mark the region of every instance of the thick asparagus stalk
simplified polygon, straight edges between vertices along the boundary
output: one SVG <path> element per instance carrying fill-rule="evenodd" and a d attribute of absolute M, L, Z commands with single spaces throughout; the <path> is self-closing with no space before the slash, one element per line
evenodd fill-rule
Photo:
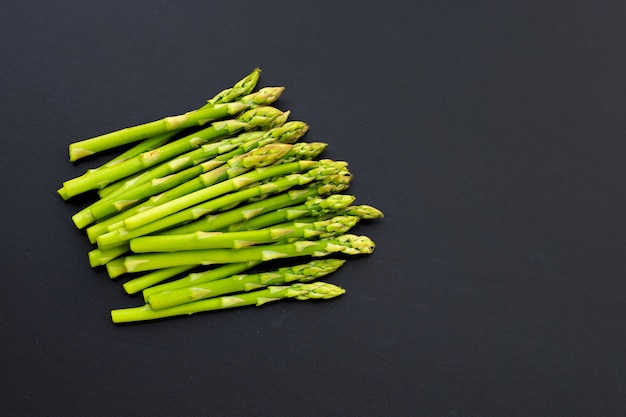
<path fill-rule="evenodd" d="M 120 323 L 142 321 L 176 316 L 250 305 L 260 306 L 266 303 L 287 298 L 293 298 L 298 300 L 317 299 L 329 299 L 344 294 L 345 290 L 332 284 L 321 282 L 297 283 L 288 286 L 270 286 L 265 289 L 244 293 L 207 299 L 159 310 L 152 310 L 148 304 L 141 307 L 111 310 L 111 315 L 113 323 Z"/>
<path fill-rule="evenodd" d="M 246 292 L 269 286 L 283 285 L 287 283 L 298 282 L 308 282 L 325 276 L 335 271 L 344 264 L 346 260 L 334 259 L 319 259 L 303 264 L 279 268 L 275 271 L 250 274 L 240 274 L 214 281 L 193 285 L 188 287 L 166 292 L 157 293 L 148 297 L 148 302 L 153 310 L 157 310 L 209 298 L 220 296 L 231 293 Z"/>
<path fill-rule="evenodd" d="M 123 244 L 133 238 L 164 230 L 199 218 L 222 208 L 253 197 L 270 193 L 280 193 L 290 188 L 306 184 L 316 180 L 320 181 L 327 177 L 336 175 L 341 177 L 345 183 L 349 182 L 350 174 L 345 169 L 346 163 L 329 160 L 319 161 L 302 161 L 265 168 L 275 174 L 279 168 L 284 169 L 283 173 L 287 174 L 275 181 L 248 188 L 216 198 L 162 218 L 135 229 L 129 230 L 123 227 L 115 229 L 96 237 L 97 245 L 102 249 L 108 249 Z M 321 186 L 318 188 L 328 188 L 327 184 Z M 297 174 L 288 174 L 294 172 L 304 172 Z M 343 174 L 334 174 L 339 172 Z"/>
<path fill-rule="evenodd" d="M 291 243 L 254 246 L 235 250 L 229 249 L 211 249 L 164 253 L 153 253 L 132 255 L 112 260 L 106 265 L 109 276 L 114 278 L 126 273 L 147 271 L 175 266 L 204 264 L 204 265 L 254 261 L 267 261 L 275 259 L 306 256 L 321 257 L 332 253 L 341 252 L 348 255 L 365 254 L 373 252 L 375 246 L 373 241 L 365 236 L 346 234 L 333 239 L 327 239 L 315 241 L 302 240 Z"/>
<path fill-rule="evenodd" d="M 319 238 L 326 238 L 340 234 L 344 234 L 358 222 L 359 218 L 355 216 L 336 216 L 331 219 L 311 223 L 293 224 L 289 227 L 278 227 L 236 232 L 200 232 L 178 235 L 155 235 L 136 238 L 130 241 L 130 250 L 136 253 L 184 251 L 202 249 L 225 248 L 239 249 L 255 245 L 264 244 L 295 238 L 301 239 L 305 238 L 309 240 Z"/>
<path fill-rule="evenodd" d="M 130 251 L 130 244 L 124 244 L 122 245 L 116 246 L 106 250 L 96 248 L 88 252 L 88 257 L 90 266 L 95 268 L 95 267 L 104 265 L 110 261 Z"/>
<path fill-rule="evenodd" d="M 238 118 L 214 122 L 207 128 L 164 145 L 154 150 L 142 154 L 118 164 L 104 168 L 88 174 L 64 182 L 62 197 L 69 198 L 87 191 L 104 187 L 108 184 L 134 174 L 162 162 L 194 149 L 212 140 L 232 135 L 242 130 L 261 129 L 272 125 L 275 119 L 283 114 L 280 110 L 267 106 L 253 108 L 243 113 Z M 241 104 L 231 103 L 222 105 L 235 107 Z"/>

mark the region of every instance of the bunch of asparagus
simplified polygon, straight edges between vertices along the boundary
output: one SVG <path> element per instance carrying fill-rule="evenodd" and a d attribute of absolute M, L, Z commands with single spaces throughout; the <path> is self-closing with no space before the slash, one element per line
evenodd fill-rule
<path fill-rule="evenodd" d="M 142 293 L 144 306 L 112 310 L 111 315 L 114 323 L 148 320 L 247 305 L 258 305 L 282 299 L 327 299 L 343 294 L 345 289 L 316 280 L 335 271 L 346 261 L 332 254 L 358 255 L 371 253 L 375 246 L 370 238 L 348 233 L 360 220 L 381 218 L 383 213 L 370 205 L 354 205 L 355 197 L 341 193 L 348 188 L 352 177 L 346 162 L 320 158 L 327 143 L 299 141 L 310 128 L 305 122 L 288 120 L 290 114 L 271 106 L 283 93 L 284 87 L 266 87 L 255 90 L 261 71 L 256 69 L 232 87 L 221 91 L 199 109 L 69 144 L 70 162 L 125 145 L 126 150 L 111 160 L 63 183 L 57 193 L 66 200 L 83 193 L 97 193 L 97 200 L 75 214 L 72 219 L 77 228 L 86 230 L 89 241 L 98 246 L 87 254 L 91 267 L 105 267 L 109 277 L 130 276 L 122 286 L 128 294 Z M 290 258 L 301 258 L 301 264 L 283 264 Z"/>

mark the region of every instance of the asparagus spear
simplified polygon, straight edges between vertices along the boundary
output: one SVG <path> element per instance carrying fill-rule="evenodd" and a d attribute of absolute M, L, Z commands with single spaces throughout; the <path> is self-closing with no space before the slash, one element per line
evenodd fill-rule
<path fill-rule="evenodd" d="M 241 273 L 261 263 L 261 261 L 254 262 L 244 262 L 219 265 L 215 268 L 200 272 L 194 272 L 176 280 L 157 285 L 145 286 L 142 291 L 144 300 L 147 302 L 149 295 L 172 291 L 194 285 L 206 283 L 217 280 L 226 278 L 232 275 Z M 123 285 L 128 292 L 126 285 L 132 280 Z"/>
<path fill-rule="evenodd" d="M 365 236 L 347 234 L 331 239 L 326 239 L 315 241 L 302 240 L 291 243 L 268 245 L 259 245 L 235 250 L 229 249 L 216 249 L 194 250 L 179 252 L 139 254 L 115 259 L 106 264 L 106 268 L 110 277 L 115 278 L 125 273 L 146 271 L 175 266 L 204 264 L 204 265 L 254 261 L 267 261 L 276 259 L 305 256 L 319 257 L 338 252 L 351 255 L 372 253 L 375 246 L 373 241 Z"/>
<path fill-rule="evenodd" d="M 201 126 L 210 121 L 218 120 L 225 117 L 234 115 L 259 103 L 254 100 L 245 99 L 251 95 L 240 97 L 236 106 L 232 106 L 232 100 L 243 93 L 251 91 L 258 79 L 258 73 L 253 75 L 254 80 L 243 79 L 244 84 L 236 85 L 231 89 L 231 95 L 225 94 L 216 96 L 205 105 L 199 109 L 175 116 L 171 116 L 158 120 L 119 130 L 73 143 L 69 147 L 70 161 L 74 161 L 98 152 L 141 140 L 194 126 Z"/>
<path fill-rule="evenodd" d="M 317 299 L 329 299 L 344 294 L 345 290 L 332 284 L 321 282 L 297 283 L 288 286 L 270 286 L 265 289 L 234 295 L 206 299 L 160 310 L 152 310 L 148 304 L 140 307 L 112 310 L 111 315 L 113 323 L 120 323 L 150 320 L 209 311 L 251 305 L 261 306 L 266 303 L 286 298 L 293 298 L 298 300 Z"/>
<path fill-rule="evenodd" d="M 203 283 L 223 279 L 232 275 L 241 273 L 257 265 L 260 262 L 241 262 L 221 265 L 207 271 L 190 273 L 186 276 L 170 282 L 159 284 L 167 279 L 194 268 L 199 265 L 191 265 L 179 267 L 163 268 L 133 279 L 123 284 L 123 287 L 128 294 L 133 294 L 141 291 L 145 292 L 149 290 L 155 291 L 154 288 L 162 288 L 155 292 L 162 292 L 168 289 L 178 288 L 186 286 L 192 283 Z M 181 267 L 185 270 L 180 271 Z M 161 276 L 157 275 L 160 271 Z"/>
<path fill-rule="evenodd" d="M 269 286 L 283 285 L 287 283 L 298 282 L 308 282 L 325 276 L 335 271 L 344 264 L 346 260 L 334 259 L 321 259 L 298 265 L 279 268 L 275 271 L 250 274 L 240 274 L 218 280 L 200 284 L 194 284 L 188 287 L 166 292 L 157 293 L 149 296 L 147 300 L 153 310 L 157 310 L 209 298 L 220 296 L 231 293 L 246 292 Z"/>
<path fill-rule="evenodd" d="M 170 116 L 163 119 L 140 125 L 120 130 L 73 143 L 69 145 L 70 161 L 75 161 L 81 158 L 92 155 L 98 152 L 116 147 L 149 137 L 193 126 L 202 125 L 208 121 L 217 120 L 236 114 L 247 108 L 242 102 L 235 105 L 229 103 L 227 104 L 217 104 L 203 110 L 198 110 L 175 116 Z"/>
<path fill-rule="evenodd" d="M 328 160 L 319 161 L 302 161 L 266 168 L 268 170 L 273 169 L 272 173 L 278 172 L 278 168 L 282 168 L 284 173 L 288 174 L 273 182 L 267 183 L 228 194 L 159 219 L 138 228 L 131 230 L 121 227 L 96 237 L 97 244 L 102 249 L 108 249 L 123 244 L 133 238 L 164 230 L 199 218 L 212 212 L 217 211 L 221 208 L 252 197 L 272 193 L 280 193 L 290 188 L 306 184 L 316 180 L 322 180 L 328 176 L 336 175 L 342 178 L 344 183 L 348 183 L 351 177 L 348 172 L 341 175 L 335 173 L 344 171 L 347 163 Z M 318 188 L 328 188 L 326 183 Z M 289 175 L 289 172 L 295 172 L 305 172 Z"/>
<path fill-rule="evenodd" d="M 255 222 L 258 226 L 248 228 L 244 230 L 266 227 L 289 220 L 295 220 L 296 218 L 315 214 L 319 215 L 335 211 L 352 203 L 355 198 L 348 195 L 334 194 L 326 198 L 319 197 L 318 184 L 314 184 L 304 189 L 289 190 L 279 195 L 213 215 L 208 215 L 196 221 L 161 232 L 165 235 L 190 233 L 200 231 L 206 232 L 217 231 L 233 231 L 242 230 L 240 226 L 254 219 L 268 215 L 275 211 L 279 212 L 278 219 Z M 342 184 L 341 188 L 337 187 L 334 191 L 342 191 L 347 185 Z M 233 225 L 232 230 L 229 226 Z"/>
<path fill-rule="evenodd" d="M 355 200 L 354 196 L 338 194 L 334 194 L 326 198 L 311 198 L 300 205 L 291 206 L 270 211 L 265 214 L 254 217 L 240 223 L 230 225 L 226 230 L 230 232 L 259 229 L 308 216 L 319 216 L 329 213 L 336 213 L 343 208 L 350 204 Z"/>
<path fill-rule="evenodd" d="M 359 218 L 355 216 L 336 216 L 331 219 L 311 223 L 293 224 L 289 227 L 278 227 L 238 232 L 200 232 L 178 235 L 154 235 L 135 238 L 130 241 L 130 250 L 136 253 L 184 251 L 189 250 L 223 248 L 241 249 L 250 246 L 280 241 L 293 238 L 306 239 L 322 238 L 345 233 L 356 224 Z"/>
<path fill-rule="evenodd" d="M 283 114 L 280 110 L 267 106 L 253 108 L 243 113 L 238 118 L 214 122 L 207 128 L 162 146 L 152 151 L 144 153 L 119 164 L 98 170 L 90 174 L 81 176 L 64 182 L 62 197 L 71 197 L 87 191 L 104 187 L 108 184 L 136 173 L 198 147 L 205 143 L 218 138 L 232 135 L 240 131 L 271 126 L 275 119 Z M 238 106 L 235 102 L 224 106 Z"/>

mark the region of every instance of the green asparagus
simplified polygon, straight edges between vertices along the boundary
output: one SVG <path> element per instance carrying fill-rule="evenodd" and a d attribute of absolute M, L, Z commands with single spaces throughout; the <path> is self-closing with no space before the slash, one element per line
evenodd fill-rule
<path fill-rule="evenodd" d="M 346 260 L 334 259 L 321 259 L 298 265 L 279 268 L 275 271 L 250 274 L 240 274 L 218 280 L 190 286 L 171 291 L 158 293 L 149 296 L 147 300 L 153 310 L 167 308 L 182 304 L 232 293 L 245 292 L 257 290 L 263 287 L 281 285 L 294 282 L 309 282 L 325 276 L 335 271 L 344 264 Z"/>
<path fill-rule="evenodd" d="M 132 230 L 121 227 L 96 237 L 97 244 L 102 249 L 108 249 L 126 242 L 133 238 L 164 230 L 199 218 L 213 212 L 217 211 L 222 207 L 256 196 L 271 193 L 280 193 L 290 188 L 306 184 L 316 180 L 320 181 L 329 175 L 333 175 L 337 172 L 342 172 L 345 167 L 345 162 L 341 162 L 329 160 L 319 161 L 302 161 L 266 168 L 266 174 L 271 168 L 274 175 L 281 168 L 286 175 L 273 182 L 260 185 L 224 195 L 159 219 Z M 345 185 L 351 177 L 349 173 L 341 175 Z M 318 188 L 325 188 L 329 184 L 323 184 Z M 303 173 L 295 174 L 288 174 L 295 171 Z"/>
<path fill-rule="evenodd" d="M 193 272 L 181 278 L 168 282 L 150 286 L 144 288 L 142 292 L 144 300 L 147 302 L 149 296 L 154 294 L 172 291 L 194 285 L 203 284 L 209 282 L 226 278 L 232 275 L 241 273 L 260 264 L 262 261 L 256 261 L 252 262 L 244 262 L 219 265 L 211 269 L 200 272 Z M 126 291 L 130 290 L 125 286 L 135 280 L 131 280 L 124 284 Z"/>
<path fill-rule="evenodd" d="M 289 286 L 270 286 L 265 289 L 233 295 L 206 299 L 159 310 L 152 310 L 149 304 L 139 307 L 112 310 L 111 315 L 113 323 L 122 323 L 151 320 L 182 315 L 188 315 L 201 312 L 252 305 L 260 306 L 266 303 L 288 298 L 293 298 L 297 300 L 318 299 L 329 299 L 344 294 L 345 290 L 335 285 L 318 281 L 311 283 L 296 283 Z"/>
<path fill-rule="evenodd" d="M 218 157 L 207 161 L 171 175 L 159 178 L 130 189 L 118 196 L 95 203 L 89 208 L 93 217 L 99 219 L 124 210 L 129 206 L 134 205 L 152 196 L 193 180 L 199 182 L 199 187 L 206 186 L 211 182 L 207 179 L 211 177 L 213 183 L 221 179 L 226 179 L 244 173 L 256 166 L 261 166 L 265 164 L 270 164 L 288 154 L 293 145 L 278 143 L 271 143 L 260 148 L 254 149 L 244 155 L 235 153 L 233 158 L 226 159 L 234 154 L 229 152 L 222 157 Z"/>
<path fill-rule="evenodd" d="M 311 223 L 293 224 L 289 227 L 277 227 L 237 232 L 200 232 L 178 235 L 154 235 L 135 238 L 130 241 L 130 248 L 134 253 L 167 252 L 203 249 L 224 248 L 240 249 L 250 246 L 280 241 L 293 238 L 306 239 L 327 238 L 334 235 L 344 234 L 356 224 L 359 218 L 355 216 L 336 216 L 331 219 Z"/>
<path fill-rule="evenodd" d="M 212 215 L 208 215 L 198 220 L 161 232 L 165 235 L 198 232 L 250 230 L 269 226 L 304 216 L 325 214 L 329 212 L 334 212 L 350 204 L 355 200 L 354 196 L 335 194 L 325 198 L 319 196 L 317 182 L 305 188 L 301 189 L 289 190 L 281 194 L 223 212 Z M 277 213 L 276 218 L 271 218 L 266 221 L 259 220 L 258 226 L 244 229 L 241 226 L 257 218 L 271 215 L 275 210 Z M 333 190 L 337 192 L 343 190 L 346 186 Z"/>
<path fill-rule="evenodd" d="M 321 257 L 332 253 L 341 252 L 348 255 L 367 254 L 373 252 L 375 246 L 373 241 L 365 236 L 346 234 L 336 238 L 313 241 L 301 240 L 291 243 L 268 245 L 259 245 L 235 250 L 229 249 L 216 249 L 194 250 L 179 252 L 139 254 L 115 259 L 106 264 L 107 272 L 112 279 L 126 273 L 140 272 L 175 266 L 203 264 L 204 265 L 254 261 L 267 261 L 276 259 L 305 256 Z"/>
<path fill-rule="evenodd" d="M 235 119 L 221 120 L 213 123 L 208 127 L 193 134 L 166 144 L 156 149 L 142 154 L 125 161 L 67 181 L 63 185 L 63 197 L 71 198 L 76 195 L 95 189 L 101 188 L 113 182 L 132 175 L 145 169 L 198 147 L 212 140 L 232 135 L 242 130 L 259 129 L 270 126 L 276 119 L 284 113 L 279 110 L 269 106 L 263 106 L 254 108 L 245 112 Z M 234 107 L 241 105 L 236 103 L 223 104 Z"/>

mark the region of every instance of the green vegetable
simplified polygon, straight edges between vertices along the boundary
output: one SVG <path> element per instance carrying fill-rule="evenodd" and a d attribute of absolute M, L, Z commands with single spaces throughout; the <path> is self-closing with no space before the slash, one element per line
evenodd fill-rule
<path fill-rule="evenodd" d="M 197 283 L 185 288 L 153 294 L 148 297 L 148 302 L 153 310 L 167 308 L 182 304 L 231 293 L 244 292 L 255 290 L 272 285 L 280 285 L 293 282 L 306 282 L 315 280 L 332 273 L 344 264 L 346 260 L 330 259 L 314 260 L 305 264 L 279 268 L 275 271 L 250 274 L 241 274 L 222 279 L 204 283 Z"/>
<path fill-rule="evenodd" d="M 235 250 L 229 249 L 212 249 L 183 251 L 179 252 L 137 254 L 115 259 L 106 264 L 107 272 L 111 278 L 115 278 L 123 274 L 146 271 L 175 266 L 190 265 L 203 265 L 233 263 L 237 262 L 266 261 L 286 258 L 308 256 L 319 257 L 338 252 L 350 255 L 368 254 L 373 252 L 375 245 L 368 237 L 346 234 L 333 239 L 326 239 L 315 241 L 301 240 L 291 243 L 268 245 L 261 245 L 243 248 Z"/>
<path fill-rule="evenodd" d="M 273 176 L 278 173 L 288 174 L 271 182 L 247 188 L 221 196 L 161 218 L 132 230 L 122 227 L 117 228 L 96 238 L 98 246 L 102 249 L 108 249 L 123 244 L 133 238 L 164 230 L 199 218 L 222 208 L 247 199 L 269 193 L 279 193 L 296 186 L 304 185 L 316 180 L 323 180 L 328 175 L 338 175 L 345 167 L 345 163 L 335 161 L 324 160 L 320 161 L 299 161 L 288 164 L 272 166 L 255 171 L 250 175 L 258 174 L 257 178 L 263 175 Z M 229 181 L 237 180 L 239 176 L 233 179 L 216 185 L 218 192 L 230 186 Z M 348 182 L 351 177 L 348 173 L 340 176 Z M 292 172 L 301 172 L 296 174 Z"/>
<path fill-rule="evenodd" d="M 280 110 L 267 106 L 253 108 L 245 112 L 235 119 L 223 120 L 213 122 L 210 126 L 195 133 L 174 141 L 148 152 L 143 153 L 118 164 L 97 170 L 88 174 L 63 182 L 63 198 L 69 198 L 87 191 L 101 188 L 113 182 L 137 173 L 147 168 L 196 148 L 207 142 L 220 138 L 230 136 L 242 130 L 261 129 L 272 125 L 275 119 L 283 114 Z M 234 114 L 240 112 L 242 104 L 230 103 L 221 106 L 231 106 Z"/>
<path fill-rule="evenodd" d="M 265 289 L 233 295 L 206 299 L 159 310 L 154 310 L 147 304 L 141 307 L 111 310 L 111 315 L 113 323 L 123 323 L 157 319 L 182 315 L 188 315 L 196 313 L 252 305 L 260 306 L 266 303 L 288 298 L 293 298 L 297 300 L 320 299 L 330 299 L 344 294 L 345 290 L 335 285 L 322 282 L 314 282 L 312 283 L 296 283 L 289 286 L 270 286 Z"/>
<path fill-rule="evenodd" d="M 313 281 L 332 272 L 345 263 L 346 259 L 328 259 L 331 254 L 359 255 L 373 253 L 376 244 L 368 237 L 347 233 L 362 219 L 377 219 L 383 216 L 381 211 L 369 205 L 353 205 L 355 196 L 339 194 L 349 187 L 352 177 L 346 162 L 318 158 L 329 146 L 324 142 L 298 142 L 310 128 L 302 121 L 288 121 L 290 113 L 271 106 L 283 93 L 284 87 L 267 87 L 254 91 L 261 71 L 257 68 L 232 87 L 221 91 L 197 110 L 124 129 L 70 144 L 70 160 L 74 161 L 101 151 L 133 143 L 134 145 L 107 162 L 65 182 L 57 192 L 65 200 L 83 193 L 96 192 L 99 198 L 73 215 L 72 220 L 97 247 L 88 252 L 89 264 L 95 268 L 105 267 L 110 279 L 129 274 L 123 288 L 129 294 L 142 293 L 145 306 L 112 310 L 111 317 L 115 323 L 148 320 L 253 304 L 259 305 L 284 298 L 330 298 L 345 293 L 343 289 L 327 283 Z M 305 259 L 300 264 L 289 264 L 291 258 Z"/>

